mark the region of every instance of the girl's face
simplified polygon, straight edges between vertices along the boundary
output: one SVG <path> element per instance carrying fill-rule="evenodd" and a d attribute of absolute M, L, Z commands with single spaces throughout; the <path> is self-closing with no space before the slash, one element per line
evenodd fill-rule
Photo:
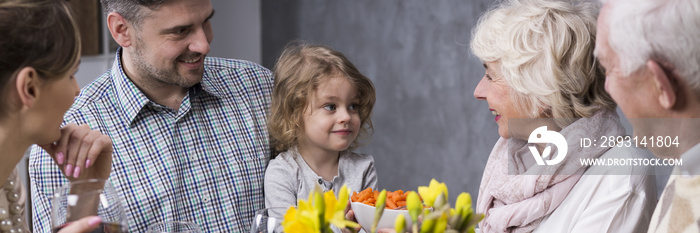
<path fill-rule="evenodd" d="M 500 65 L 496 62 L 486 62 L 484 65 L 486 69 L 485 75 L 484 75 L 474 91 L 475 98 L 486 101 L 489 105 L 489 109 L 494 116 L 494 118 L 499 128 L 499 135 L 504 138 L 510 138 L 509 126 L 508 123 L 509 119 L 524 118 L 530 118 L 516 110 L 511 96 L 513 90 L 503 78 L 500 73 Z"/>
<path fill-rule="evenodd" d="M 78 63 L 74 68 L 64 76 L 45 81 L 39 88 L 41 89 L 41 94 L 37 101 L 37 107 L 36 122 L 35 126 L 38 133 L 37 144 L 44 144 L 54 142 L 60 138 L 60 126 L 63 121 L 63 116 L 73 103 L 76 96 L 79 94 L 80 90 L 74 75 L 78 68 Z"/>
<path fill-rule="evenodd" d="M 303 131 L 299 139 L 299 147 L 308 152 L 317 153 L 338 152 L 347 149 L 357 136 L 360 128 L 360 118 L 358 109 L 359 105 L 359 99 L 358 92 L 345 77 L 338 75 L 334 75 L 320 82 L 315 92 L 311 93 L 308 106 L 303 115 Z"/>

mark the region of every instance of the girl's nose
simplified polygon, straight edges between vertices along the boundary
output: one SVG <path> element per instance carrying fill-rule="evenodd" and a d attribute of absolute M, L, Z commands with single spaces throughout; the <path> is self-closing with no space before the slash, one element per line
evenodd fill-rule
<path fill-rule="evenodd" d="M 348 122 L 351 118 L 351 117 L 347 109 L 342 109 L 337 112 L 338 114 L 338 122 L 340 123 L 344 123 Z"/>

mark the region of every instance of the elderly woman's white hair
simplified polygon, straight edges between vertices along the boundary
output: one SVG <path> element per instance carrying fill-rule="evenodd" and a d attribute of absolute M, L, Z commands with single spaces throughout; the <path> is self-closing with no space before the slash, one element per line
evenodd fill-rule
<path fill-rule="evenodd" d="M 545 116 L 555 118 L 559 127 L 564 127 L 570 123 L 572 118 L 589 117 L 603 108 L 614 109 L 616 105 L 604 89 L 604 75 L 593 54 L 596 29 L 596 19 L 600 4 L 596 2 L 539 0 L 510 0 L 491 9 L 481 17 L 473 32 L 471 51 L 484 62 L 499 62 L 501 69 L 501 78 L 505 79 L 514 91 L 512 97 L 518 111 L 530 117 Z"/>
<path fill-rule="evenodd" d="M 641 0 L 629 1 L 607 0 L 611 5 L 607 14 L 609 25 L 608 41 L 611 48 L 618 56 L 620 69 L 624 76 L 628 76 L 643 67 L 649 59 L 657 61 L 668 69 L 674 69 L 690 86 L 695 92 L 700 92 L 700 1 L 696 0 Z"/>

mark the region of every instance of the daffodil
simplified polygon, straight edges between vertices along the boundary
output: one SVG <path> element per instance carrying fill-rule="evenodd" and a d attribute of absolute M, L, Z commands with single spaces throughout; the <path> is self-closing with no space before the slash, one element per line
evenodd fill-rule
<path fill-rule="evenodd" d="M 434 229 L 436 220 L 434 219 L 427 219 L 423 220 L 420 231 L 420 233 L 430 233 Z"/>
<path fill-rule="evenodd" d="M 428 187 L 422 186 L 417 189 L 425 204 L 432 207 L 431 209 L 424 209 L 422 215 L 422 226 L 420 230 L 421 233 L 442 233 L 446 232 L 473 233 L 476 223 L 483 219 L 483 214 L 475 214 L 471 206 L 472 202 L 471 197 L 468 193 L 461 193 L 458 197 L 453 210 L 448 202 L 448 190 L 446 185 L 433 179 L 430 183 Z M 412 232 L 416 233 L 417 229 L 414 227 Z M 409 215 L 411 209 L 409 206 Z"/>
<path fill-rule="evenodd" d="M 308 201 L 302 200 L 298 200 L 298 204 L 296 208 L 292 206 L 286 211 L 282 225 L 285 233 L 327 233 L 331 232 L 330 225 L 331 224 L 341 229 L 348 227 L 355 228 L 360 226 L 356 223 L 351 221 L 345 220 L 344 210 L 347 203 L 349 193 L 346 186 L 342 187 L 339 193 L 340 198 L 336 198 L 332 190 L 323 193 L 318 186 L 308 197 Z"/>
<path fill-rule="evenodd" d="M 443 201 L 445 203 L 430 209 L 424 209 L 423 218 L 423 224 L 421 228 L 421 233 L 444 233 L 448 225 L 449 214 L 455 212 L 449 208 L 449 204 Z M 436 202 L 443 198 L 439 196 L 437 197 Z"/>
<path fill-rule="evenodd" d="M 418 217 L 422 212 L 423 206 L 421 202 L 420 197 L 414 192 L 410 192 L 407 196 L 407 208 L 412 221 L 412 230 L 414 233 L 417 232 L 418 228 Z"/>
<path fill-rule="evenodd" d="M 350 221 L 345 219 L 345 210 L 349 197 L 349 192 L 345 184 L 338 194 L 339 198 L 337 200 L 332 191 L 329 191 L 324 194 L 325 206 L 325 218 L 327 222 L 341 229 L 348 227 L 355 228 L 360 227 L 356 222 Z"/>
<path fill-rule="evenodd" d="M 471 207 L 472 201 L 470 194 L 468 193 L 462 192 L 458 197 L 455 204 L 455 208 L 459 214 L 464 215 L 468 214 L 472 211 Z"/>
<path fill-rule="evenodd" d="M 435 201 L 438 200 L 437 204 L 441 204 L 445 203 L 448 199 L 448 190 L 446 185 L 437 181 L 433 178 L 430 182 L 428 187 L 424 186 L 418 186 L 418 192 L 422 199 L 424 203 L 428 206 L 435 207 Z"/>
<path fill-rule="evenodd" d="M 386 190 L 382 190 L 378 196 L 375 205 L 375 213 L 373 223 L 371 227 L 371 233 L 376 233 L 378 223 L 381 218 L 382 215 L 385 208 L 386 198 Z"/>
<path fill-rule="evenodd" d="M 455 209 L 452 210 L 454 218 L 450 220 L 451 227 L 459 232 L 474 232 L 475 225 L 483 218 L 484 214 L 474 214 L 471 206 L 472 202 L 470 194 L 466 193 L 461 193 L 458 197 L 455 204 Z"/>
<path fill-rule="evenodd" d="M 447 216 L 448 215 L 444 214 L 439 218 L 438 218 L 435 224 L 435 226 L 432 232 L 433 233 L 444 233 L 446 230 L 448 225 Z"/>
<path fill-rule="evenodd" d="M 327 221 L 324 221 L 328 218 L 325 218 L 326 208 L 324 196 L 322 192 L 318 186 L 317 185 L 316 191 L 311 193 L 309 198 L 310 200 L 313 196 L 313 208 L 317 210 L 316 214 L 322 228 L 323 229 L 321 229 L 323 233 L 326 225 L 327 225 Z"/>
<path fill-rule="evenodd" d="M 394 228 L 397 233 L 401 233 L 405 231 L 404 230 L 406 224 L 405 217 L 403 214 L 399 214 L 395 220 L 395 228 Z"/>
<path fill-rule="evenodd" d="M 348 194 L 351 192 L 347 187 L 346 185 L 343 185 L 338 194 L 338 197 L 336 207 L 334 211 L 345 211 L 349 198 L 350 195 Z"/>
<path fill-rule="evenodd" d="M 284 219 L 282 223 L 285 232 L 290 233 L 300 233 L 304 232 L 315 233 L 321 233 L 321 225 L 318 216 L 318 212 L 311 204 L 311 203 L 303 200 L 299 200 L 297 208 L 293 207 L 294 206 L 290 207 L 284 216 Z"/>
<path fill-rule="evenodd" d="M 446 185 L 433 179 L 427 187 L 423 186 L 418 188 L 418 192 L 408 192 L 406 199 L 406 204 L 412 223 L 411 230 L 415 233 L 419 232 L 418 223 L 419 217 L 422 216 L 422 225 L 420 232 L 433 233 L 457 232 L 462 233 L 473 233 L 476 224 L 483 219 L 484 215 L 475 213 L 471 207 L 472 202 L 471 197 L 468 193 L 461 193 L 457 199 L 453 210 L 448 202 L 448 190 Z M 283 226 L 285 233 L 331 233 L 330 224 L 341 229 L 348 228 L 354 229 L 360 226 L 356 223 L 345 219 L 345 210 L 348 201 L 349 191 L 346 186 L 342 186 L 337 199 L 332 190 L 324 193 L 318 186 L 309 196 L 307 200 L 299 200 L 297 207 L 290 207 L 284 216 Z M 372 232 L 376 232 L 376 225 L 383 212 L 386 199 L 386 190 L 383 190 L 376 199 L 375 220 L 371 228 Z M 395 231 L 403 232 L 405 225 L 405 218 L 402 214 L 395 219 Z M 423 202 L 427 205 L 432 208 L 424 208 Z"/>

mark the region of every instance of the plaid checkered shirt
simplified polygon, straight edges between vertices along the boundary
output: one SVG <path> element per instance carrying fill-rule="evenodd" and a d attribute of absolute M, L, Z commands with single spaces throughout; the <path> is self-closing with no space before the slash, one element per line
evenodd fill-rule
<path fill-rule="evenodd" d="M 119 50 L 113 67 L 83 89 L 64 119 L 64 123 L 87 124 L 112 138 L 114 149 L 110 181 L 117 190 L 127 212 L 129 232 L 145 232 L 149 224 L 166 221 L 189 221 L 197 223 L 204 232 L 243 232 L 249 229 L 255 211 L 264 207 L 263 183 L 265 167 L 269 159 L 269 140 L 266 128 L 266 111 L 269 107 L 273 78 L 269 70 L 259 65 L 246 61 L 217 58 L 206 58 L 203 81 L 190 89 L 177 111 L 150 101 L 123 72 Z M 29 166 L 31 193 L 33 201 L 33 222 L 34 232 L 51 232 L 51 197 L 56 189 L 67 182 L 46 152 L 34 145 L 31 152 Z"/>

